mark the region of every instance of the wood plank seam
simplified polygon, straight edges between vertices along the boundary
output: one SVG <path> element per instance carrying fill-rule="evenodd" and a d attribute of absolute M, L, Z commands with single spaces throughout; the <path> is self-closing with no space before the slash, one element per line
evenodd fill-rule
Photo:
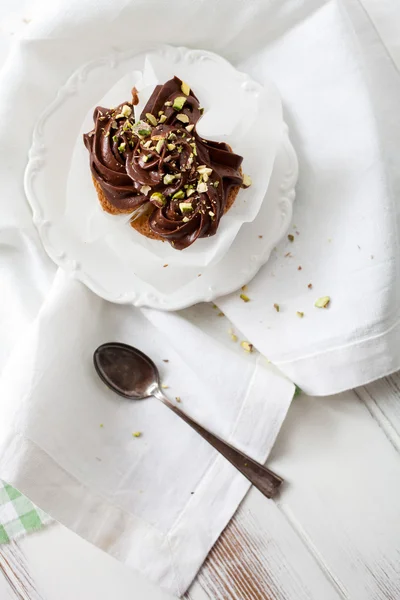
<path fill-rule="evenodd" d="M 37 589 L 34 581 L 29 571 L 24 554 L 16 541 L 13 541 L 0 547 L 0 569 L 8 583 L 11 589 L 19 600 L 43 600 Z"/>
<path fill-rule="evenodd" d="M 281 502 L 276 502 L 277 506 L 293 530 L 298 536 L 303 544 L 314 558 L 323 573 L 327 579 L 333 586 L 340 596 L 345 600 L 352 600 L 345 587 L 338 577 L 333 572 L 306 532 L 287 505 Z"/>
<path fill-rule="evenodd" d="M 270 575 L 261 561 L 259 554 L 246 534 L 237 523 L 238 515 L 230 522 L 220 538 L 210 552 L 203 567 L 198 576 L 197 580 L 204 592 L 213 600 L 275 600 L 284 600 L 285 596 L 277 596 L 271 586 Z M 184 597 L 189 600 L 190 592 Z"/>
<path fill-rule="evenodd" d="M 2 556 L 0 554 L 0 571 L 4 577 L 5 580 L 13 593 L 18 600 L 26 600 L 19 592 L 15 585 L 13 580 L 9 575 L 8 570 L 9 572 L 7 561 L 4 561 Z"/>
<path fill-rule="evenodd" d="M 386 415 L 382 410 L 375 399 L 370 393 L 367 387 L 364 387 L 353 390 L 358 399 L 364 404 L 371 416 L 382 430 L 388 440 L 398 453 L 400 453 L 400 436 Z"/>

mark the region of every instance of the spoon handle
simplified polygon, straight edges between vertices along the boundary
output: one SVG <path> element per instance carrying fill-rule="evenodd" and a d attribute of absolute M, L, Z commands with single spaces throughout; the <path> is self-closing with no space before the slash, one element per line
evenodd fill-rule
<path fill-rule="evenodd" d="M 282 483 L 283 479 L 264 466 L 249 457 L 206 429 L 170 402 L 166 396 L 159 390 L 153 394 L 202 436 L 206 440 L 236 468 L 264 495 L 268 498 L 272 498 L 277 493 L 278 489 Z"/>

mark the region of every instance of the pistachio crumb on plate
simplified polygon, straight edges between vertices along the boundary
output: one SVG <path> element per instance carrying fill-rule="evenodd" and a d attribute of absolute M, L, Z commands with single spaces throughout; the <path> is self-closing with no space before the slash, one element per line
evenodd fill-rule
<path fill-rule="evenodd" d="M 315 307 L 320 308 L 327 308 L 330 302 L 330 297 L 328 296 L 318 298 L 315 302 Z"/>
<path fill-rule="evenodd" d="M 251 353 L 253 350 L 253 345 L 247 341 L 242 341 L 241 344 L 241 346 L 246 352 Z"/>

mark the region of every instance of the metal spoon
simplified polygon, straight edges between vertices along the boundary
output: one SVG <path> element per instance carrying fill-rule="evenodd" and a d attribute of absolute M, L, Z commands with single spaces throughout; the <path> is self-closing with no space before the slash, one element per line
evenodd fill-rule
<path fill-rule="evenodd" d="M 283 480 L 271 471 L 233 447 L 214 434 L 210 432 L 170 402 L 161 390 L 159 374 L 156 366 L 149 357 L 139 350 L 123 343 L 107 343 L 98 347 L 94 354 L 94 366 L 99 376 L 108 387 L 121 396 L 133 400 L 140 400 L 153 396 L 160 400 L 194 429 L 230 462 L 234 466 L 257 488 L 267 497 L 271 498 L 275 495 Z"/>

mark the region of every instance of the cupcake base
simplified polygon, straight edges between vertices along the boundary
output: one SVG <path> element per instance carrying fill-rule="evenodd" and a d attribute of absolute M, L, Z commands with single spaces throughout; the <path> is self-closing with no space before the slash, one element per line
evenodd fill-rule
<path fill-rule="evenodd" d="M 167 241 L 152 231 L 149 225 L 149 214 L 145 212 L 133 221 L 130 222 L 130 225 L 141 234 L 151 239 L 158 240 L 163 242 Z M 126 210 L 120 209 L 111 204 L 106 198 L 100 185 L 94 177 L 92 177 L 99 201 L 104 211 L 112 215 L 123 214 L 128 214 L 132 212 L 130 209 Z M 240 189 L 240 186 L 233 186 L 230 190 L 227 196 L 224 214 L 230 209 L 233 204 Z M 154 207 L 150 207 L 151 210 Z"/>

